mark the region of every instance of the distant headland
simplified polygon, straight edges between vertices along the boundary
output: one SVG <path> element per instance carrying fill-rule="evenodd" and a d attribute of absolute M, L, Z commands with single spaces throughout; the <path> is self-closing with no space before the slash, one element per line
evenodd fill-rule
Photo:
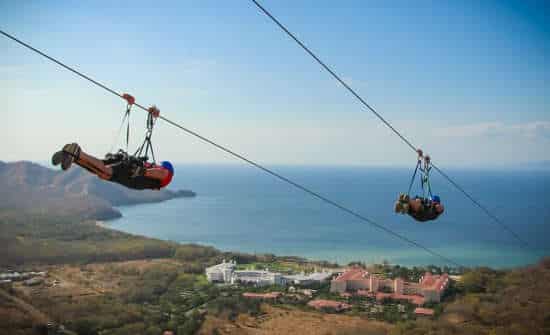
<path fill-rule="evenodd" d="M 116 184 L 103 181 L 79 167 L 75 167 L 67 171 L 56 171 L 28 161 L 21 161 L 8 163 L 0 161 L 0 196 L 3 200 L 0 204 L 0 210 L 6 210 L 37 214 L 43 213 L 55 217 L 71 217 L 94 220 L 107 220 L 121 217 L 121 213 L 115 207 L 119 206 L 158 202 L 184 197 L 195 197 L 196 193 L 190 190 L 178 190 L 142 191 L 132 190 Z"/>

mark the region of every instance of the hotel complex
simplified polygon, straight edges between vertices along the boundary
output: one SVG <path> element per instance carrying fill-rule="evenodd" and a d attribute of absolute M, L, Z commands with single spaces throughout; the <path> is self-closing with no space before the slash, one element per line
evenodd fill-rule
<path fill-rule="evenodd" d="M 330 292 L 345 294 L 350 292 L 354 292 L 360 295 L 369 295 L 376 296 L 377 301 L 385 298 L 389 298 L 397 300 L 406 300 L 414 304 L 419 305 L 429 302 L 440 302 L 441 296 L 449 284 L 449 277 L 447 274 L 439 275 L 433 275 L 430 273 L 426 273 L 421 278 L 418 283 L 412 282 L 405 282 L 402 278 L 390 279 L 385 279 L 370 274 L 365 270 L 361 268 L 351 268 L 342 273 L 331 281 Z M 385 293 L 380 291 L 390 292 L 392 293 Z"/>
<path fill-rule="evenodd" d="M 448 274 L 436 275 L 426 272 L 418 282 L 406 282 L 402 278 L 386 279 L 370 273 L 362 268 L 354 267 L 346 270 L 330 281 L 330 292 L 348 296 L 354 295 L 372 297 L 379 301 L 386 299 L 407 301 L 418 306 L 432 302 L 439 303 L 442 295 L 448 287 L 450 280 Z M 266 270 L 236 270 L 237 264 L 233 262 L 224 262 L 205 269 L 208 281 L 213 282 L 233 284 L 239 283 L 258 286 L 281 285 L 293 284 L 304 285 L 327 282 L 332 276 L 331 272 L 316 272 L 308 275 L 304 274 L 284 275 Z"/>

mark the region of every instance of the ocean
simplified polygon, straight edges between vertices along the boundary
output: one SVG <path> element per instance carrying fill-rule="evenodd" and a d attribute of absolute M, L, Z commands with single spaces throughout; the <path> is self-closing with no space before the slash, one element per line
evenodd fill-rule
<path fill-rule="evenodd" d="M 213 246 L 221 250 L 282 255 L 291 255 L 346 264 L 352 261 L 371 263 L 386 262 L 410 266 L 434 264 L 445 265 L 443 261 L 311 196 L 252 167 L 236 165 L 178 165 L 171 189 L 190 189 L 197 192 L 197 197 L 176 199 L 160 203 L 119 207 L 124 217 L 108 222 L 112 228 L 131 233 L 184 243 L 195 243 Z M 525 249 L 511 236 L 434 171 L 432 178 L 432 190 L 441 197 L 447 210 L 437 221 L 418 223 L 407 216 L 394 214 L 393 205 L 399 193 L 407 190 L 413 169 L 398 168 L 320 167 L 297 167 L 275 166 L 274 170 L 410 239 L 414 240 L 459 263 L 468 266 L 512 267 L 536 262 L 542 255 L 550 255 L 550 198 L 547 193 L 550 189 L 550 172 L 475 169 L 448 170 L 447 173 L 519 235 L 530 245 Z"/>

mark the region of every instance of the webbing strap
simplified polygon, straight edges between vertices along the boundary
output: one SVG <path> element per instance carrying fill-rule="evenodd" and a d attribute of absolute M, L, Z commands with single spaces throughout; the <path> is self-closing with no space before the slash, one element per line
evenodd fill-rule
<path fill-rule="evenodd" d="M 410 196 L 410 194 L 415 178 L 420 165 L 421 164 L 421 160 L 418 160 L 417 164 L 411 179 L 409 187 L 407 193 L 408 196 Z"/>
<path fill-rule="evenodd" d="M 126 139 L 126 152 L 127 152 L 129 147 L 130 129 L 130 118 L 131 104 L 127 104 L 126 111 L 124 118 L 125 119 L 127 119 Z"/>
<path fill-rule="evenodd" d="M 421 186 L 423 194 L 423 198 L 426 198 L 426 194 L 428 194 L 431 198 L 432 196 L 431 186 L 430 183 L 429 178 L 429 174 L 431 170 L 431 166 L 430 168 L 429 163 L 425 161 L 424 166 L 419 168 L 422 174 L 421 179 Z"/>
<path fill-rule="evenodd" d="M 142 144 L 137 150 L 134 155 L 138 158 L 148 158 L 149 152 L 151 152 L 151 156 L 155 165 L 156 161 L 152 144 L 151 139 L 156 118 L 154 114 L 150 112 L 147 117 L 147 130 L 145 138 Z M 143 153 L 144 149 L 146 151 Z"/>

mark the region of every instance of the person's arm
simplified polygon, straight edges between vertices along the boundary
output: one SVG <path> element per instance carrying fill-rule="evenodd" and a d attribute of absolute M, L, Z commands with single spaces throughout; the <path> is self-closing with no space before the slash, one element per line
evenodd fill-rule
<path fill-rule="evenodd" d="M 169 171 L 163 168 L 147 168 L 145 171 L 144 176 L 148 178 L 151 178 L 160 180 L 164 180 L 169 175 Z"/>

